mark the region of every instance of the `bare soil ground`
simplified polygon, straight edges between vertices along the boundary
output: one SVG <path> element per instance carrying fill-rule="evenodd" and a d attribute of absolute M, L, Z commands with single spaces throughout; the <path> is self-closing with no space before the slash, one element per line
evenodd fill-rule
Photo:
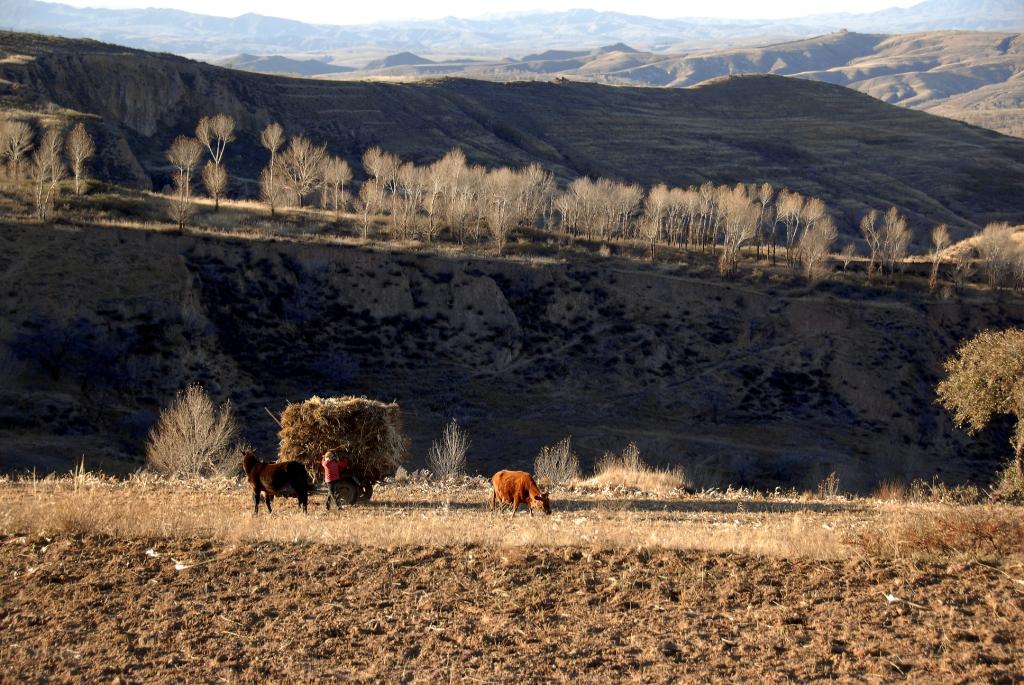
<path fill-rule="evenodd" d="M 665 496 L 622 499 L 564 493 L 552 517 L 489 516 L 475 486 L 448 495 L 413 486 L 384 488 L 377 503 L 329 516 L 316 504 L 307 517 L 295 511 L 294 501 L 282 501 L 275 515 L 252 517 L 243 489 L 172 492 L 166 485 L 45 482 L 0 485 L 0 680 L 12 682 L 254 682 L 306 681 L 413 682 L 766 682 L 815 681 L 1024 682 L 1024 565 L 1017 553 L 1004 558 L 873 556 L 844 543 L 852 531 L 876 528 L 896 510 L 878 503 L 819 503 L 750 498 L 733 501 Z M 789 526 L 814 544 L 798 545 L 781 533 Z"/>

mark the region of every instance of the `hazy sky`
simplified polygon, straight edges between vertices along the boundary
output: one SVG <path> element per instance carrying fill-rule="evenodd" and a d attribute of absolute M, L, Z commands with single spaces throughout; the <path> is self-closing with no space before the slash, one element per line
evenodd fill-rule
<path fill-rule="evenodd" d="M 174 8 L 196 13 L 226 16 L 235 16 L 249 12 L 317 23 L 346 24 L 416 19 L 432 19 L 444 16 L 473 17 L 489 14 L 541 9 L 552 11 L 584 7 L 591 9 L 629 13 L 664 18 L 702 16 L 730 18 L 779 18 L 838 12 L 866 12 L 895 6 L 906 7 L 916 4 L 922 0 L 778 0 L 771 2 L 744 0 L 718 0 L 712 4 L 705 2 L 662 2 L 651 0 L 572 0 L 564 2 L 557 0 L 523 0 L 480 3 L 467 0 L 437 0 L 428 3 L 406 1 L 329 3 L 316 0 L 293 0 L 283 3 L 278 0 L 221 0 L 217 3 L 206 0 L 60 0 L 65 4 L 83 7 L 129 8 L 148 7 Z"/>

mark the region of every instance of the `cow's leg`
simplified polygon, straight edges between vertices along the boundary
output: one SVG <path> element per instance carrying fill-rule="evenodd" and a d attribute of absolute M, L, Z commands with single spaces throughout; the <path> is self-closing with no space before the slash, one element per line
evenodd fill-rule
<path fill-rule="evenodd" d="M 264 492 L 265 501 L 268 512 L 272 514 L 272 506 L 271 506 L 273 498 L 269 492 Z"/>
<path fill-rule="evenodd" d="M 512 504 L 512 510 L 511 517 L 514 517 L 518 509 L 519 504 L 519 500 L 518 497 L 513 497 Z"/>
<path fill-rule="evenodd" d="M 308 513 L 307 505 L 308 503 L 308 494 L 304 489 L 300 495 L 299 499 L 299 503 L 302 509 L 303 513 Z"/>
<path fill-rule="evenodd" d="M 260 496 L 260 491 L 258 488 L 254 488 L 254 492 L 253 496 L 254 502 L 254 515 L 257 515 L 259 510 Z"/>

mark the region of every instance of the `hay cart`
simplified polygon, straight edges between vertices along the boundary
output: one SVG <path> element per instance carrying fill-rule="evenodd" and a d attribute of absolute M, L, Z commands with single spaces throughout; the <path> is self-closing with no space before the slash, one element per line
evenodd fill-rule
<path fill-rule="evenodd" d="M 279 461 L 297 461 L 303 463 L 316 483 L 323 483 L 322 459 L 325 452 L 333 450 L 348 457 L 351 467 L 342 477 L 340 499 L 349 505 L 372 498 L 374 485 L 395 474 L 397 468 L 407 461 L 409 441 L 404 433 L 400 409 L 397 403 L 384 403 L 362 397 L 338 397 L 322 398 L 315 396 L 303 402 L 288 404 L 281 415 Z"/>

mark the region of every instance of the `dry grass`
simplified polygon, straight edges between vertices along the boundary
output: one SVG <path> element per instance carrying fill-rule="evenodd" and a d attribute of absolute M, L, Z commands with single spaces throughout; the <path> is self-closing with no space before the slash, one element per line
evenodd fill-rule
<path fill-rule="evenodd" d="M 927 506 L 892 508 L 872 526 L 866 526 L 856 531 L 849 539 L 854 546 L 871 557 L 904 558 L 949 558 L 990 559 L 1024 558 L 1024 520 L 1019 509 L 991 505 L 957 506 Z"/>
<path fill-rule="evenodd" d="M 486 512 L 489 487 L 484 479 L 464 479 L 461 484 L 443 487 L 424 482 L 383 485 L 376 490 L 371 505 L 355 507 L 339 515 L 325 513 L 314 496 L 311 516 L 301 515 L 293 502 L 283 502 L 274 516 L 251 516 L 248 486 L 239 480 L 169 481 L 145 474 L 120 482 L 81 472 L 64 478 L 0 481 L 0 534 L 103 535 L 121 539 L 160 538 L 217 540 L 232 543 L 271 541 L 383 547 L 402 545 L 434 547 L 460 545 L 671 549 L 691 549 L 803 558 L 844 558 L 850 553 L 845 539 L 875 519 L 874 505 L 829 506 L 769 496 L 728 498 L 716 493 L 705 497 L 647 496 L 637 492 L 610 495 L 584 487 L 556 490 L 552 495 L 552 517 L 520 516 L 513 520 Z"/>
<path fill-rule="evenodd" d="M 607 453 L 596 463 L 595 475 L 579 483 L 584 486 L 612 489 L 631 489 L 646 493 L 664 494 L 675 493 L 693 486 L 686 478 L 682 467 L 656 469 L 644 462 L 636 445 L 631 443 L 619 454 Z"/>

